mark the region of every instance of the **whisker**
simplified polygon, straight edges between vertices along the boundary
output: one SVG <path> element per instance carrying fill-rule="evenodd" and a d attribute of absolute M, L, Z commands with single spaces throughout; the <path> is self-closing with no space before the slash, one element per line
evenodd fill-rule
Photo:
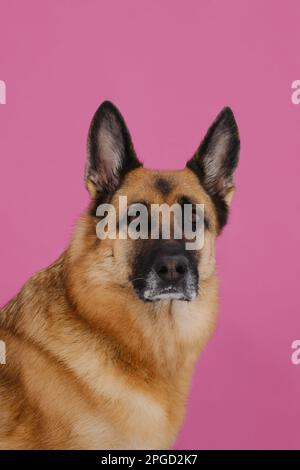
<path fill-rule="evenodd" d="M 139 280 L 145 280 L 145 278 L 143 277 L 137 277 L 139 278 L 132 279 L 131 282 L 133 282 Z"/>

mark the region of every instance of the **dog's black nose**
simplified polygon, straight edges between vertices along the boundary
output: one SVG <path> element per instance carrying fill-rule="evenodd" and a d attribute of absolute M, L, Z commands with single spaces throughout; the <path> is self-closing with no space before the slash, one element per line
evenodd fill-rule
<path fill-rule="evenodd" d="M 175 283 L 179 281 L 184 277 L 187 272 L 188 268 L 188 261 L 184 256 L 180 255 L 164 255 L 159 258 L 154 264 L 154 270 L 163 281 L 170 283 Z"/>

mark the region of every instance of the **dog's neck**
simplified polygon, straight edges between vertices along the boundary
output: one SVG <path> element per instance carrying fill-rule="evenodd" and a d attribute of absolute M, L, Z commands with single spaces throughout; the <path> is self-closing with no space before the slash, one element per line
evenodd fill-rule
<path fill-rule="evenodd" d="M 167 373 L 174 374 L 187 360 L 192 368 L 200 350 L 207 341 L 214 327 L 214 320 L 216 309 L 215 295 L 216 291 L 216 284 L 215 275 L 206 282 L 205 297 L 200 296 L 191 302 L 176 300 L 166 300 L 154 302 L 145 302 L 139 299 L 130 287 L 106 286 L 96 289 L 90 289 L 88 285 L 82 286 L 71 284 L 75 288 L 70 290 L 70 284 L 67 288 L 68 296 L 77 315 L 84 320 L 90 329 L 114 340 L 116 348 L 129 354 L 132 349 L 139 352 L 139 361 L 143 364 L 147 363 L 146 358 L 151 357 Z M 215 310 L 212 315 L 211 308 Z"/>

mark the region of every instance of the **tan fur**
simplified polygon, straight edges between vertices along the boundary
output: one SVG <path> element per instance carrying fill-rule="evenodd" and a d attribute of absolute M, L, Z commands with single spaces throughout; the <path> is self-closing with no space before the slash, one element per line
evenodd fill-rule
<path fill-rule="evenodd" d="M 210 223 L 210 229 L 206 234 L 199 269 L 201 282 L 199 295 L 191 302 L 168 300 L 151 303 L 142 302 L 136 295 L 129 280 L 129 258 L 134 256 L 134 240 L 97 240 L 95 232 L 95 219 L 86 212 L 79 222 L 70 246 L 56 262 L 30 279 L 15 298 L 0 313 L 0 339 L 6 342 L 7 365 L 0 365 L 0 449 L 133 449 L 168 448 L 172 445 L 182 421 L 193 367 L 200 352 L 207 342 L 214 329 L 217 307 L 217 284 L 215 268 L 214 242 L 218 230 L 216 216 L 212 202 L 200 185 L 196 176 L 188 169 L 170 172 L 158 172 L 139 168 L 129 173 L 111 201 L 116 204 L 118 195 L 127 195 L 129 203 L 143 199 L 150 203 L 175 202 L 178 195 L 185 194 L 205 204 L 205 211 Z M 161 174 L 173 182 L 173 190 L 166 198 L 154 189 L 153 180 Z"/>

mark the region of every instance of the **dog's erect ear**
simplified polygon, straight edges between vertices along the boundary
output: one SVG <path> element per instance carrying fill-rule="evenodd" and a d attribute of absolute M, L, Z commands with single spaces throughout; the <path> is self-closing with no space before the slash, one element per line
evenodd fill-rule
<path fill-rule="evenodd" d="M 129 171 L 142 165 L 137 159 L 132 143 L 130 135 L 124 120 L 117 108 L 110 101 L 104 101 L 96 112 L 91 123 L 88 136 L 88 155 L 85 172 L 85 183 L 91 195 L 94 196 L 98 193 L 109 193 L 115 191 L 119 186 L 124 175 Z"/>
<path fill-rule="evenodd" d="M 238 162 L 240 143 L 238 129 L 233 113 L 229 107 L 223 109 L 209 129 L 204 139 L 192 159 L 188 161 L 187 167 L 196 173 L 201 183 L 212 198 L 216 205 L 219 217 L 220 229 L 226 223 L 228 210 L 228 206 L 231 201 L 234 189 L 233 174 Z"/>

